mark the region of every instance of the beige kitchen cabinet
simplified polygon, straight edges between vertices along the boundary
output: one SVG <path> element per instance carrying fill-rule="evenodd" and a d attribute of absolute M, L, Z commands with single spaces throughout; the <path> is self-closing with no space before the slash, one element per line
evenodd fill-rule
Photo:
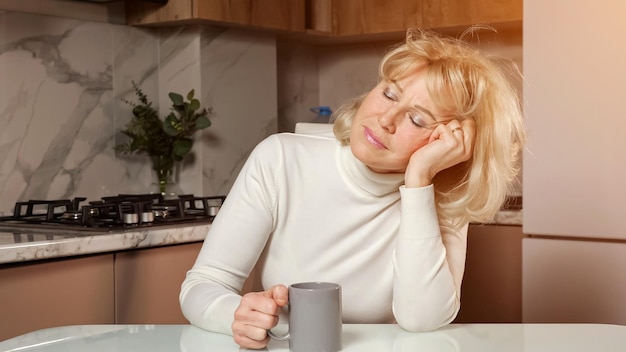
<path fill-rule="evenodd" d="M 187 272 L 193 265 L 202 245 L 201 242 L 192 243 L 169 246 L 118 252 L 115 256 L 115 318 L 117 324 L 169 324 L 188 323 L 181 313 L 178 298 L 181 284 Z"/>
<path fill-rule="evenodd" d="M 433 28 L 463 27 L 475 24 L 482 24 L 486 23 L 496 26 L 508 23 L 521 23 L 523 15 L 522 6 L 524 0 L 477 0 L 471 1 L 459 0 L 312 0 L 307 3 L 307 29 L 314 32 L 326 33 L 335 36 L 346 36 L 403 32 L 408 28 L 414 27 Z"/>
<path fill-rule="evenodd" d="M 100 255 L 57 260 L 52 260 L 0 265 L 0 341 L 22 334 L 39 329 L 65 325 L 84 324 L 114 324 L 113 254 Z"/>
<path fill-rule="evenodd" d="M 153 3 L 146 1 L 126 1 L 126 17 L 128 25 L 156 25 L 198 23 L 204 22 L 229 26 L 239 26 L 298 32 L 303 32 L 305 27 L 305 0 L 213 0 L 209 1 L 201 0 L 169 0 L 167 4 L 163 5 Z"/>
<path fill-rule="evenodd" d="M 522 245 L 523 235 L 521 226 L 495 225 L 470 225 L 468 232 L 468 245 L 466 263 L 466 267 L 461 290 L 461 308 L 455 322 L 460 323 L 518 323 L 522 321 Z"/>

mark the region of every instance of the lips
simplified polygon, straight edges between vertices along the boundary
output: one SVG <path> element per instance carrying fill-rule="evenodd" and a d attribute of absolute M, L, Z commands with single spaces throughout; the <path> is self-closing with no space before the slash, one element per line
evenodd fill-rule
<path fill-rule="evenodd" d="M 370 144 L 377 148 L 382 149 L 387 149 L 385 145 L 379 140 L 378 139 L 369 128 L 365 127 L 364 132 L 365 137 Z"/>

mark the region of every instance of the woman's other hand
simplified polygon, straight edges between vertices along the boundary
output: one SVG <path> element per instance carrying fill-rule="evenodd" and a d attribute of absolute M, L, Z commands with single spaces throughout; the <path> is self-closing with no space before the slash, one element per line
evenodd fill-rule
<path fill-rule="evenodd" d="M 282 285 L 276 285 L 263 292 L 251 292 L 244 295 L 239 306 L 234 313 L 234 320 L 232 327 L 234 341 L 243 348 L 256 349 L 264 348 L 270 340 L 266 330 L 273 328 L 277 325 L 282 307 L 288 303 L 288 290 L 286 286 Z"/>
<path fill-rule="evenodd" d="M 431 184 L 433 179 L 438 172 L 468 160 L 471 159 L 475 136 L 475 122 L 472 118 L 468 118 L 461 121 L 457 120 L 453 120 L 446 124 L 440 124 L 433 131 L 427 144 L 414 152 L 410 159 L 405 175 L 405 183 L 406 187 L 423 187 Z"/>

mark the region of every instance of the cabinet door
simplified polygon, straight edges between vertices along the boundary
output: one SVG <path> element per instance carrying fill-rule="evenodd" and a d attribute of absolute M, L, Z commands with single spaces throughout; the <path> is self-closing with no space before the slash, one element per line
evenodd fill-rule
<path fill-rule="evenodd" d="M 307 4 L 307 28 L 316 31 L 330 33 L 339 36 L 346 36 L 391 33 L 403 33 L 409 28 L 430 28 L 463 27 L 471 25 L 488 23 L 496 27 L 503 23 L 518 23 L 522 21 L 523 13 L 522 9 L 523 0 L 424 0 L 420 1 L 410 0 L 310 0 Z"/>
<path fill-rule="evenodd" d="M 130 25 L 165 24 L 189 20 L 193 18 L 192 5 L 192 0 L 170 0 L 164 5 L 147 1 L 125 1 L 125 10 L 127 23 Z"/>
<path fill-rule="evenodd" d="M 521 226 L 489 225 L 470 225 L 468 232 L 468 244 L 465 271 L 461 291 L 461 307 L 455 323 L 521 323 L 522 265 L 522 231 Z"/>
<path fill-rule="evenodd" d="M 7 264 L 0 266 L 0 341 L 39 329 L 67 325 L 98 324 L 114 324 L 113 268 L 113 254 L 17 264 Z"/>
<path fill-rule="evenodd" d="M 261 1 L 257 0 L 214 0 L 208 1 L 194 0 L 194 17 L 199 19 L 257 27 L 303 32 L 305 27 L 305 4 L 304 0 L 265 0 Z"/>
<path fill-rule="evenodd" d="M 202 242 L 120 252 L 115 254 L 115 301 L 116 323 L 121 324 L 183 324 L 188 323 L 181 313 L 178 298 L 181 284 L 185 277 L 186 273 L 193 265 L 202 245 Z"/>
<path fill-rule="evenodd" d="M 371 34 L 391 32 L 402 32 L 411 27 L 420 27 L 422 23 L 421 5 L 420 1 L 408 0 L 334 0 L 333 5 L 333 16 L 334 34 L 339 35 L 350 35 Z"/>
<path fill-rule="evenodd" d="M 466 26 L 474 24 L 497 24 L 501 23 L 522 21 L 523 15 L 523 0 L 474 0 L 470 1 L 462 0 L 423 0 L 422 13 L 423 25 L 428 28 L 439 28 L 461 26 Z"/>
<path fill-rule="evenodd" d="M 253 0 L 170 0 L 166 5 L 162 5 L 143 1 L 126 1 L 126 16 L 128 24 L 135 25 L 183 24 L 193 22 L 197 23 L 207 21 L 216 25 L 231 26 L 238 26 L 273 29 L 303 32 L 305 27 L 305 0 L 265 0 L 261 1 Z"/>

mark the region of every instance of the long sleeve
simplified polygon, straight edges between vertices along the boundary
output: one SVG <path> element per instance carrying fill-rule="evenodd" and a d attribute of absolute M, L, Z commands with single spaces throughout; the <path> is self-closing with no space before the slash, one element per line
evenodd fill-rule
<path fill-rule="evenodd" d="M 281 150 L 273 147 L 276 145 L 266 140 L 257 146 L 242 169 L 211 227 L 195 264 L 188 273 L 181 287 L 180 300 L 183 314 L 192 324 L 207 330 L 228 334 L 232 334 L 231 329 L 234 313 L 241 300 L 240 291 L 245 281 L 261 254 L 274 225 L 272 216 L 275 200 L 275 183 L 273 171 L 280 167 L 280 157 L 268 158 L 260 157 L 264 154 L 277 155 Z"/>
<path fill-rule="evenodd" d="M 467 235 L 467 224 L 457 231 L 451 230 L 441 231 L 435 207 L 434 190 L 432 186 L 412 189 L 401 187 L 401 223 L 394 255 L 393 308 L 394 315 L 399 325 L 408 331 L 428 331 L 436 329 L 451 322 L 456 316 L 460 307 L 460 291 L 465 262 Z"/>

